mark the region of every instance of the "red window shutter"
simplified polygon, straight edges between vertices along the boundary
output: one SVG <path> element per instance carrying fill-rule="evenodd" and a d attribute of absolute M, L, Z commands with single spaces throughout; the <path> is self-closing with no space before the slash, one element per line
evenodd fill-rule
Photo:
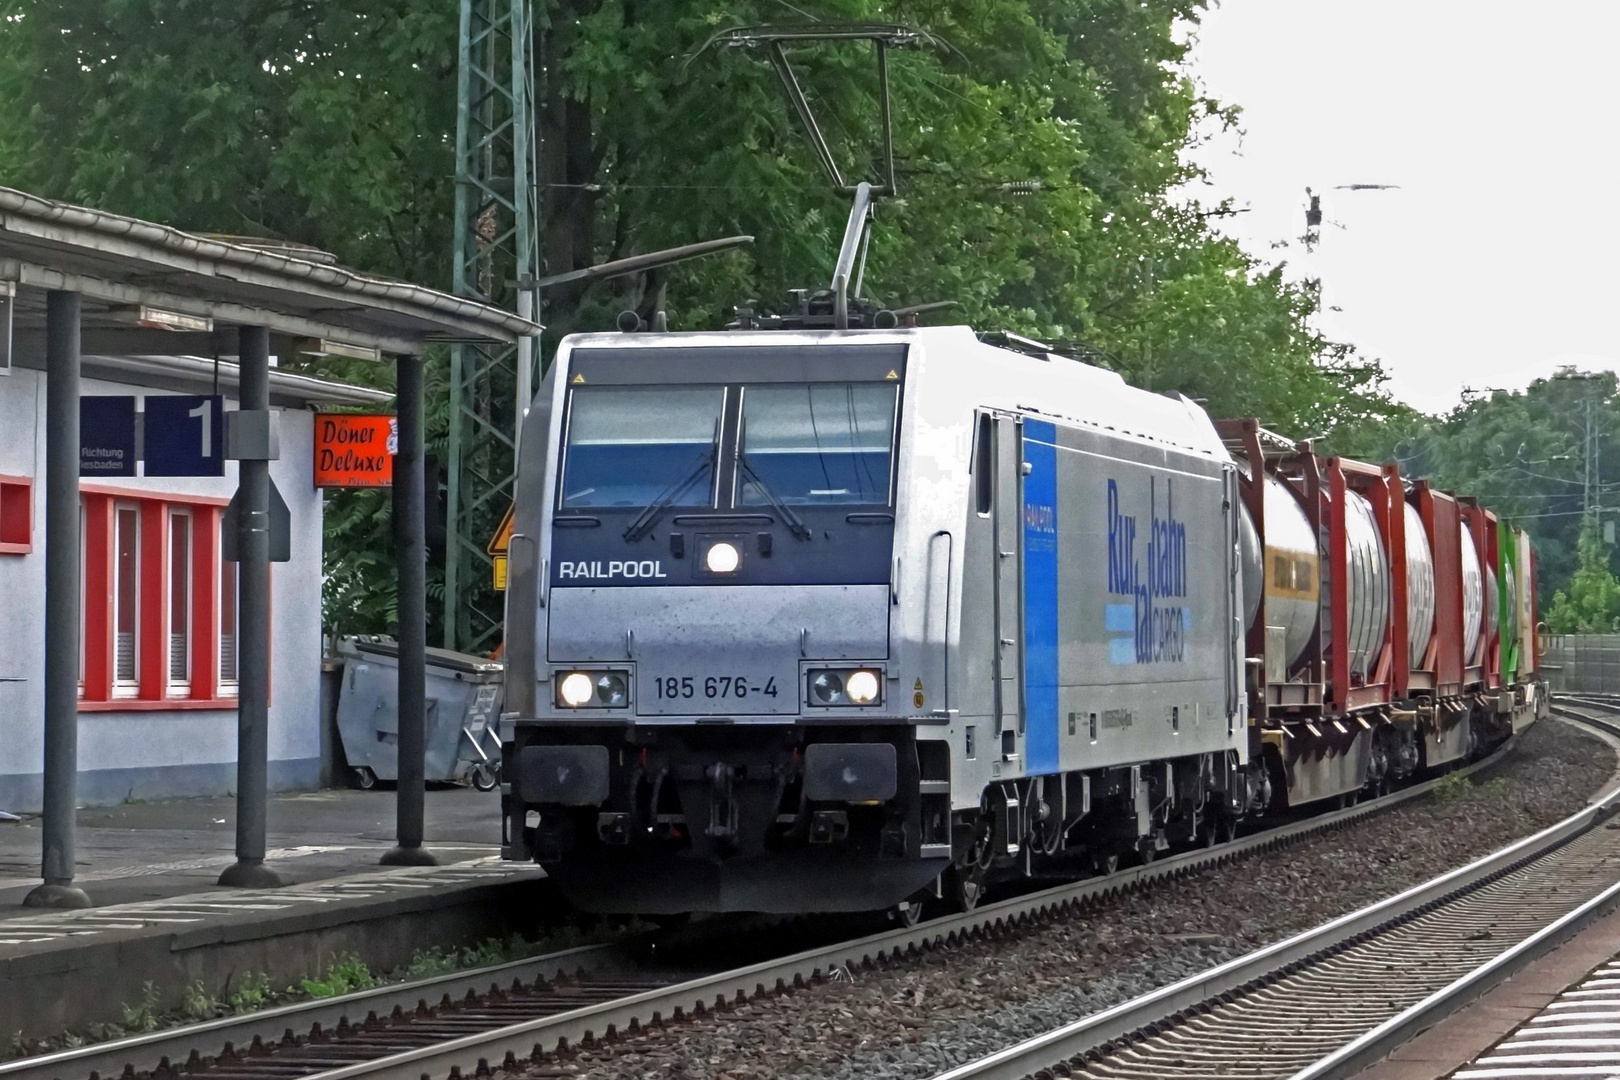
<path fill-rule="evenodd" d="M 211 699 L 216 696 L 218 685 L 218 625 L 220 574 L 219 510 L 208 506 L 192 506 L 192 617 L 190 698 Z"/>
<path fill-rule="evenodd" d="M 113 500 L 105 495 L 84 495 L 83 500 L 84 526 L 83 620 L 82 631 L 84 638 L 84 701 L 105 701 L 111 698 L 113 641 L 112 628 L 113 583 L 112 526 Z"/>

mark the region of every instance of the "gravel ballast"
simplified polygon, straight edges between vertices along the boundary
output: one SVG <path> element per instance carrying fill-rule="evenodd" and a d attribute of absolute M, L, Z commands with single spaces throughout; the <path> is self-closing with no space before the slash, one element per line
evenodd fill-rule
<path fill-rule="evenodd" d="M 1106 901 L 1066 922 L 1034 926 L 816 985 L 785 996 L 760 998 L 723 1013 L 572 1054 L 529 1070 L 529 1076 L 575 1076 L 597 1080 L 763 1080 L 894 1080 L 923 1078 L 1159 987 L 1410 887 L 1553 823 L 1582 807 L 1615 771 L 1615 752 L 1603 742 L 1566 724 L 1548 720 L 1528 730 L 1507 760 L 1474 776 L 1467 790 L 1448 799 L 1431 797 L 1336 832 Z"/>

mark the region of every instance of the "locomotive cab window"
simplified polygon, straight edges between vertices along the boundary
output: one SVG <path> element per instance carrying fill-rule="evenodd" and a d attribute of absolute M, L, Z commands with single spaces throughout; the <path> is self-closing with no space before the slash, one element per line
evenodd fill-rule
<path fill-rule="evenodd" d="M 724 387 L 586 387 L 571 393 L 560 501 L 562 509 L 640 508 L 659 500 L 670 506 L 706 507 L 712 504 L 716 457 L 725 398 Z"/>
<path fill-rule="evenodd" d="M 889 383 L 811 383 L 760 385 L 744 387 L 735 490 L 737 506 L 764 506 L 776 501 L 790 505 L 888 505 L 891 500 L 892 453 L 899 387 Z"/>

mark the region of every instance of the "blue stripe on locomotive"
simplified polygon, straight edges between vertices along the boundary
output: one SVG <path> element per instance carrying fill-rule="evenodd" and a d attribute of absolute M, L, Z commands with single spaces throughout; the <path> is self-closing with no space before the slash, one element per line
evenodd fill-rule
<path fill-rule="evenodd" d="M 1026 419 L 1023 424 L 1023 460 L 1029 468 L 1023 479 L 1024 689 L 1026 775 L 1054 773 L 1059 769 L 1059 718 L 1058 713 L 1059 641 L 1057 531 L 1057 458 L 1055 426 L 1051 423 Z"/>

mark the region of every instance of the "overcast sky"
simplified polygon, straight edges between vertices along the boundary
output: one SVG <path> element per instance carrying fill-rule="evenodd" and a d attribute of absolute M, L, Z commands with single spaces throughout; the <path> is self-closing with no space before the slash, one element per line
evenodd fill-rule
<path fill-rule="evenodd" d="M 1519 388 L 1569 362 L 1590 368 L 1620 368 L 1615 310 L 1620 274 L 1620 204 L 1615 188 L 1617 70 L 1614 54 L 1620 35 L 1618 0 L 1545 0 L 1537 4 L 1443 0 L 1225 0 L 1205 15 L 1193 55 L 1193 70 L 1211 96 L 1243 107 L 1242 131 L 1196 152 L 1217 185 L 1200 199 L 1229 195 L 1247 211 L 1224 224 L 1254 254 L 1303 269 L 1307 256 L 1298 242 L 1278 251 L 1271 244 L 1303 233 L 1306 186 L 1321 192 L 1327 219 L 1315 261 L 1332 314 L 1327 328 L 1385 363 L 1395 395 L 1428 412 L 1451 408 L 1464 388 Z M 1397 191 L 1335 191 L 1335 184 L 1399 184 Z"/>

